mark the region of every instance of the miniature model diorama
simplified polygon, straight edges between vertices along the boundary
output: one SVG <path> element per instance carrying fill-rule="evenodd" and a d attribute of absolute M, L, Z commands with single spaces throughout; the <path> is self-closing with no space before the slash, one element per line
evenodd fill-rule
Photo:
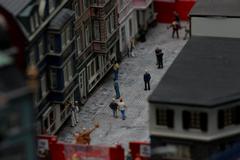
<path fill-rule="evenodd" d="M 88 128 L 90 129 L 83 128 L 83 130 L 79 132 L 77 132 L 74 134 L 75 138 L 75 143 L 78 144 L 85 144 L 89 145 L 91 141 L 91 139 L 90 135 L 95 129 L 99 128 L 99 124 L 97 122 L 93 128 Z"/>
<path fill-rule="evenodd" d="M 231 148 L 237 148 L 235 146 L 240 143 L 239 135 L 240 135 L 239 127 L 240 123 L 239 90 L 240 90 L 239 83 L 240 79 L 238 67 L 239 69 L 240 53 L 238 55 L 240 39 L 229 38 L 203 37 L 193 37 L 187 43 L 174 62 L 162 79 L 157 87 L 149 98 L 150 108 L 149 116 L 151 145 L 152 154 L 151 159 L 155 160 L 168 159 L 201 160 L 211 159 Z M 230 156 L 240 157 L 237 151 Z"/>

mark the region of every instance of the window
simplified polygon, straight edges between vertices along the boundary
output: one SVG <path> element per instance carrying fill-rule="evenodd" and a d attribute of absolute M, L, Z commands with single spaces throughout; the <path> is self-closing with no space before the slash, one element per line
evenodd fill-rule
<path fill-rule="evenodd" d="M 96 21 L 95 19 L 94 24 L 94 39 L 96 40 L 100 40 L 100 25 L 99 21 Z"/>
<path fill-rule="evenodd" d="M 108 17 L 106 21 L 107 29 L 107 37 L 109 37 L 111 33 L 111 27 L 110 22 L 110 18 Z"/>
<path fill-rule="evenodd" d="M 45 96 L 47 93 L 47 87 L 46 74 L 43 74 L 41 78 L 41 84 L 42 96 Z"/>
<path fill-rule="evenodd" d="M 91 64 L 91 76 L 94 76 L 95 72 L 95 67 L 94 62 L 96 61 L 92 61 Z"/>
<path fill-rule="evenodd" d="M 207 126 L 208 120 L 207 113 L 203 112 L 196 112 L 198 111 L 191 112 L 187 111 L 183 111 L 182 115 L 183 117 L 183 128 L 186 129 L 193 128 L 195 129 L 199 129 L 203 131 L 207 131 Z"/>
<path fill-rule="evenodd" d="M 53 12 L 55 7 L 55 0 L 49 0 L 49 13 Z"/>
<path fill-rule="evenodd" d="M 88 26 L 86 26 L 85 31 L 85 37 L 86 43 L 86 47 L 89 46 L 90 42 L 90 35 Z"/>
<path fill-rule="evenodd" d="M 39 16 L 37 12 L 34 13 L 35 27 L 37 28 L 39 25 Z"/>
<path fill-rule="evenodd" d="M 110 24 L 111 32 L 113 32 L 115 28 L 115 26 L 114 15 L 115 9 L 112 14 L 110 16 Z"/>
<path fill-rule="evenodd" d="M 82 43 L 83 43 L 81 39 L 81 38 L 80 34 L 77 38 L 77 45 L 78 53 L 80 56 L 82 49 Z"/>
<path fill-rule="evenodd" d="M 39 55 L 39 59 L 42 60 L 44 56 L 44 44 L 43 40 L 40 40 L 39 44 L 38 45 Z"/>
<path fill-rule="evenodd" d="M 83 0 L 84 5 L 82 6 L 84 6 L 84 10 L 86 10 L 87 9 L 89 4 L 89 0 Z"/>
<path fill-rule="evenodd" d="M 157 125 L 166 126 L 169 128 L 173 128 L 174 126 L 174 111 L 169 109 L 158 109 L 157 107 L 156 112 L 156 123 Z"/>
<path fill-rule="evenodd" d="M 73 64 L 71 59 L 67 64 L 68 65 L 67 68 L 68 68 L 69 80 L 72 80 L 73 76 Z"/>
<path fill-rule="evenodd" d="M 30 27 L 32 33 L 33 31 L 34 33 L 35 29 L 34 19 L 32 15 L 30 18 Z"/>
<path fill-rule="evenodd" d="M 240 124 L 240 116 L 239 118 L 240 112 L 240 107 L 232 107 L 234 108 L 230 108 L 223 110 L 219 110 L 218 113 L 218 127 L 219 129 L 223 128 L 227 126 L 233 125 L 237 125 Z"/>
<path fill-rule="evenodd" d="M 125 27 L 124 25 L 121 29 L 121 36 L 122 44 L 125 44 L 126 42 L 126 36 Z"/>
<path fill-rule="evenodd" d="M 95 60 L 96 62 L 96 70 L 97 72 L 100 68 L 99 61 L 99 56 L 97 56 Z"/>
<path fill-rule="evenodd" d="M 69 84 L 73 77 L 73 60 L 72 59 L 68 61 L 65 66 L 63 71 L 64 73 L 64 80 L 65 86 Z"/>
<path fill-rule="evenodd" d="M 49 46 L 49 50 L 50 52 L 54 52 L 55 48 L 55 38 L 54 34 L 49 34 L 49 44 L 48 42 Z"/>
<path fill-rule="evenodd" d="M 131 38 L 132 36 L 132 19 L 129 19 L 129 34 Z"/>
<path fill-rule="evenodd" d="M 51 85 L 51 89 L 56 89 L 57 87 L 57 70 L 50 70 L 50 79 Z"/>
<path fill-rule="evenodd" d="M 61 34 L 62 48 L 63 49 L 64 49 L 67 43 L 67 39 L 66 30 L 64 30 Z"/>
<path fill-rule="evenodd" d="M 66 41 L 69 42 L 72 40 L 72 32 L 71 34 L 72 31 L 71 26 L 70 24 L 67 28 L 66 33 Z"/>

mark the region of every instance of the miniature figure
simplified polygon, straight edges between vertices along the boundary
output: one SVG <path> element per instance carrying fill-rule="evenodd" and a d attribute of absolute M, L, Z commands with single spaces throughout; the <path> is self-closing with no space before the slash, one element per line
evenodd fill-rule
<path fill-rule="evenodd" d="M 77 122 L 78 123 L 76 114 L 76 110 L 73 104 L 71 103 L 70 102 L 70 101 L 65 102 L 68 103 L 66 104 L 70 106 L 69 107 L 71 114 L 71 125 L 72 127 L 76 126 Z"/>
<path fill-rule="evenodd" d="M 114 80 L 118 80 L 118 74 L 120 66 L 119 65 L 117 61 L 114 61 L 113 67 L 114 79 Z"/>
<path fill-rule="evenodd" d="M 81 132 L 77 132 L 74 134 L 75 138 L 75 143 L 78 144 L 85 144 L 89 145 L 91 140 L 90 135 L 96 128 L 99 128 L 99 124 L 97 122 L 94 127 L 89 129 L 83 128 L 83 131 Z"/>
<path fill-rule="evenodd" d="M 178 12 L 175 11 L 173 12 L 175 20 L 179 26 L 181 26 L 180 21 L 180 17 Z"/>
<path fill-rule="evenodd" d="M 117 115 L 118 104 L 116 102 L 115 98 L 112 98 L 112 101 L 109 106 L 112 110 L 113 112 L 113 117 L 115 118 L 119 117 Z"/>
<path fill-rule="evenodd" d="M 126 115 L 125 112 L 127 107 L 124 101 L 123 102 L 123 98 L 121 96 L 120 101 L 118 104 L 119 105 L 119 109 L 121 113 L 122 120 L 125 120 L 126 119 Z"/>
<path fill-rule="evenodd" d="M 79 104 L 78 101 L 75 101 L 73 105 L 74 109 L 74 113 L 77 124 L 79 121 L 78 114 L 80 111 L 78 104 Z"/>
<path fill-rule="evenodd" d="M 189 35 L 190 38 L 190 33 L 189 22 L 187 22 L 187 25 L 183 27 L 185 30 L 185 34 L 183 40 L 186 40 Z"/>
<path fill-rule="evenodd" d="M 128 56 L 129 58 L 131 54 L 132 57 L 135 57 L 134 51 L 133 51 L 135 47 L 135 42 L 134 38 L 131 38 L 128 44 Z"/>
<path fill-rule="evenodd" d="M 176 37 L 175 36 L 175 32 L 177 34 L 177 38 L 179 38 L 179 29 L 181 28 L 179 24 L 175 21 L 173 21 L 171 25 L 167 27 L 167 29 L 172 28 L 172 38 Z"/>
<path fill-rule="evenodd" d="M 161 49 L 157 48 L 155 51 L 156 55 L 158 68 L 163 68 L 163 53 Z"/>
<path fill-rule="evenodd" d="M 143 77 L 145 84 L 145 89 L 143 90 L 150 90 L 150 81 L 151 77 L 150 73 L 147 72 L 149 71 L 145 70 L 145 73 Z"/>
<path fill-rule="evenodd" d="M 132 156 L 131 151 L 129 148 L 126 158 L 126 160 L 132 160 Z"/>
<path fill-rule="evenodd" d="M 119 99 L 121 95 L 120 96 L 120 92 L 118 80 L 114 80 L 114 87 L 116 95 L 116 99 Z"/>

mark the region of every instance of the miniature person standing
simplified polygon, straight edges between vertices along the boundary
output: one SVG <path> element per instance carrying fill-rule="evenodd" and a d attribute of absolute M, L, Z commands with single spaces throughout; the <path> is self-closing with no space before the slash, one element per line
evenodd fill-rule
<path fill-rule="evenodd" d="M 134 38 L 131 38 L 128 45 L 128 50 L 129 54 L 128 52 L 128 58 L 130 54 L 132 57 L 135 57 L 134 51 L 133 51 L 135 47 L 135 42 Z"/>
<path fill-rule="evenodd" d="M 74 105 L 74 111 L 76 122 L 77 124 L 79 121 L 78 114 L 80 110 L 78 105 L 78 101 L 75 101 L 73 107 Z"/>
<path fill-rule="evenodd" d="M 113 117 L 115 118 L 119 117 L 117 115 L 118 104 L 116 102 L 115 98 L 112 98 L 112 101 L 109 106 L 112 110 L 113 112 Z"/>
<path fill-rule="evenodd" d="M 122 97 L 121 96 L 119 103 L 118 102 L 119 109 L 121 113 L 122 120 L 125 120 L 126 118 L 126 113 L 125 113 L 127 106 L 126 108 L 125 102 L 124 102 Z"/>
<path fill-rule="evenodd" d="M 159 50 L 156 50 L 156 55 L 157 59 L 158 69 L 163 68 L 163 53 L 161 49 L 157 49 Z"/>
<path fill-rule="evenodd" d="M 155 49 L 156 61 L 156 65 L 160 64 L 158 62 L 158 54 L 160 53 L 160 49 L 158 48 Z"/>
<path fill-rule="evenodd" d="M 71 117 L 71 125 L 72 127 L 76 126 L 77 122 L 76 121 L 75 112 L 75 108 L 73 104 L 68 101 L 67 104 L 71 106 L 68 107 L 70 107 Z"/>
<path fill-rule="evenodd" d="M 167 29 L 172 28 L 172 38 L 176 37 L 175 36 L 175 32 L 177 34 L 177 38 L 179 38 L 179 32 L 180 26 L 175 20 L 174 23 L 173 21 L 171 25 L 167 27 Z"/>
<path fill-rule="evenodd" d="M 147 72 L 149 71 L 145 70 L 145 73 L 143 77 L 145 85 L 145 89 L 143 90 L 150 90 L 150 81 L 151 77 L 150 73 Z"/>
<path fill-rule="evenodd" d="M 118 79 L 119 65 L 117 61 L 114 61 L 113 67 L 114 79 L 114 80 L 118 80 Z"/>
<path fill-rule="evenodd" d="M 119 99 L 121 95 L 120 96 L 120 92 L 118 80 L 114 80 L 114 87 L 116 95 L 116 99 Z"/>
<path fill-rule="evenodd" d="M 189 35 L 190 38 L 190 31 L 189 22 L 187 22 L 186 26 L 182 27 L 185 28 L 185 34 L 183 40 L 186 40 Z"/>

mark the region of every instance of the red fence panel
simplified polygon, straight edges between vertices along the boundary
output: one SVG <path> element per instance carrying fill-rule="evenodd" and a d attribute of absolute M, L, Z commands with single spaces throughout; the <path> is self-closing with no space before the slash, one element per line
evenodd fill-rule
<path fill-rule="evenodd" d="M 132 159 L 135 159 L 138 154 L 142 159 L 143 160 L 150 160 L 150 146 L 149 142 L 130 142 L 129 145 L 129 147 L 131 151 Z"/>

